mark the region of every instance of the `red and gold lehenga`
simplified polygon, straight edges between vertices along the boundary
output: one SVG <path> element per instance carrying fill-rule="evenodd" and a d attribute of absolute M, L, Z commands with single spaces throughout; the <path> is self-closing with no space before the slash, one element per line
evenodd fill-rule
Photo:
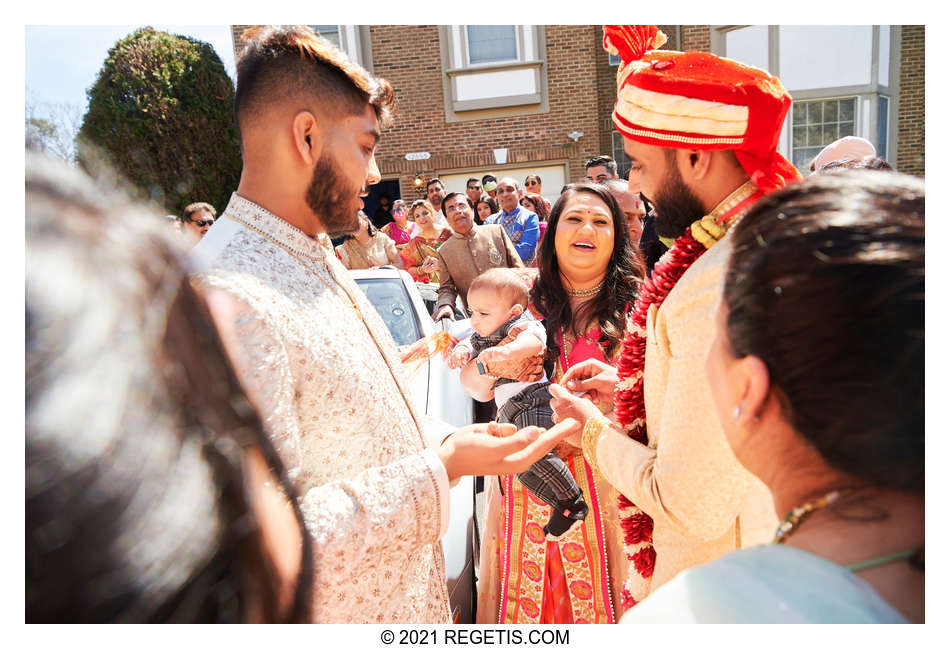
<path fill-rule="evenodd" d="M 550 507 L 532 494 L 512 475 L 486 479 L 485 529 L 483 535 L 480 556 L 477 623 L 614 623 L 618 618 L 620 595 L 626 567 L 617 509 L 617 493 L 602 477 L 588 466 L 580 450 L 564 443 L 555 449 L 571 470 L 590 508 L 587 518 L 556 541 L 546 541 L 542 528 L 550 514 Z M 599 344 L 600 329 L 595 325 L 578 338 L 569 334 L 559 337 L 561 351 L 553 381 L 559 380 L 570 366 L 590 358 L 606 360 Z M 609 409 L 612 404 L 600 404 L 602 409 Z"/>

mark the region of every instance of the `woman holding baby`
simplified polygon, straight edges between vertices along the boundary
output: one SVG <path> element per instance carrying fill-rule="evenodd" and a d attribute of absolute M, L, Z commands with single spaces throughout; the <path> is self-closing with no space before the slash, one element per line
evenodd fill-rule
<path fill-rule="evenodd" d="M 616 491 L 587 465 L 579 449 L 565 444 L 554 450 L 570 469 L 588 504 L 591 513 L 556 540 L 548 540 L 543 531 L 552 509 L 529 491 L 513 475 L 486 482 L 486 521 L 480 556 L 477 621 L 488 623 L 608 623 L 617 622 L 625 563 L 622 534 L 618 522 Z M 546 332 L 545 369 L 552 382 L 557 382 L 572 365 L 591 358 L 613 363 L 621 347 L 626 307 L 634 302 L 644 269 L 634 246 L 629 245 L 623 214 L 612 195 L 602 186 L 585 183 L 569 186 L 552 207 L 548 228 L 538 250 L 539 274 L 530 293 L 531 309 L 544 323 Z M 604 413 L 613 408 L 611 402 L 597 403 Z"/>

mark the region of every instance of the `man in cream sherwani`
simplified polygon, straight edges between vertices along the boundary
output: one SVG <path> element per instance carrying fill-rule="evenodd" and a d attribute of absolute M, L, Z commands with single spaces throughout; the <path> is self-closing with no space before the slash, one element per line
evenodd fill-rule
<path fill-rule="evenodd" d="M 524 430 L 503 438 L 463 429 L 442 440 L 427 440 L 411 403 L 393 340 L 381 319 L 326 244 L 326 237 L 355 230 L 365 186 L 381 180 L 373 154 L 394 102 L 389 82 L 373 77 L 308 28 L 270 28 L 245 33 L 245 46 L 238 60 L 235 108 L 244 164 L 240 183 L 226 210 L 192 253 L 198 272 L 194 283 L 211 295 L 215 318 L 225 335 L 236 369 L 257 407 L 297 490 L 314 549 L 313 620 L 320 622 L 445 623 L 450 617 L 440 538 L 448 525 L 449 483 L 460 475 L 506 473 L 525 469 L 558 441 L 558 431 Z"/>

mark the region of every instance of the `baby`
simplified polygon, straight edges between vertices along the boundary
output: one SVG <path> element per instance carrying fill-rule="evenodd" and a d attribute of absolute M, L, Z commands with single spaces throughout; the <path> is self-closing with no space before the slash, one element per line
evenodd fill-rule
<path fill-rule="evenodd" d="M 474 334 L 456 345 L 449 360 L 449 366 L 455 368 L 475 363 L 479 374 L 486 375 L 483 363 L 511 361 L 534 356 L 543 356 L 546 345 L 546 333 L 543 325 L 526 312 L 528 289 L 523 280 L 512 270 L 505 268 L 493 268 L 478 276 L 471 285 L 467 298 Z M 555 539 L 567 532 L 576 522 L 584 520 L 588 512 L 588 507 L 581 491 L 565 463 L 552 451 L 518 476 L 524 486 L 554 509 L 544 531 L 548 538 Z M 498 411 L 497 422 L 515 424 L 519 429 L 529 426 L 552 427 L 548 380 L 543 375 L 540 380 L 529 383 L 501 377 L 494 382 L 494 396 Z M 500 345 L 514 325 L 527 322 L 527 328 L 510 342 Z"/>

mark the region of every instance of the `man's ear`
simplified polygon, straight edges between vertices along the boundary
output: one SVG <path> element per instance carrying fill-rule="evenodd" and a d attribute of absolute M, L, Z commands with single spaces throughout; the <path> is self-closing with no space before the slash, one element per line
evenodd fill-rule
<path fill-rule="evenodd" d="M 714 152 L 709 150 L 694 149 L 690 150 L 681 150 L 680 157 L 681 164 L 680 169 L 680 173 L 684 179 L 696 181 L 706 178 L 710 172 Z"/>
<path fill-rule="evenodd" d="M 314 166 L 320 158 L 322 150 L 322 140 L 319 123 L 314 114 L 308 111 L 301 111 L 294 116 L 292 124 L 292 134 L 294 148 L 301 162 L 309 166 Z"/>

